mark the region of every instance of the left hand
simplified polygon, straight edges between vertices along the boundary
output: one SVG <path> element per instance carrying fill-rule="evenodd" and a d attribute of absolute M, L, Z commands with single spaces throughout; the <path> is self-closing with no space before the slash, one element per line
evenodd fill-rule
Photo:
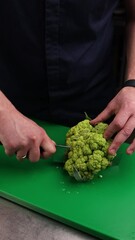
<path fill-rule="evenodd" d="M 133 87 L 123 87 L 118 93 L 110 102 L 104 110 L 94 119 L 89 122 L 94 125 L 100 122 L 103 122 L 112 116 L 115 115 L 114 119 L 113 120 L 109 125 L 106 130 L 103 136 L 107 139 L 111 138 L 116 132 L 116 136 L 115 136 L 111 145 L 108 150 L 110 154 L 115 154 L 118 149 L 122 143 L 126 141 L 133 131 L 135 127 L 135 88 Z M 127 149 L 127 154 L 132 154 L 135 150 L 135 137 L 134 139 L 130 145 Z"/>

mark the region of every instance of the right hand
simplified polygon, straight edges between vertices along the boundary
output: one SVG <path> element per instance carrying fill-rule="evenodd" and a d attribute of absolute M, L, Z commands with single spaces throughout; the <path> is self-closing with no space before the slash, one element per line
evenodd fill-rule
<path fill-rule="evenodd" d="M 39 126 L 33 121 L 26 117 L 17 110 L 0 91 L 0 102 L 2 103 L 0 106 L 0 141 L 3 145 L 5 149 L 5 153 L 10 156 L 14 154 L 16 154 L 16 156 L 18 160 L 22 160 L 23 156 L 27 155 L 27 157 L 31 162 L 35 162 L 39 160 L 41 158 L 39 157 L 47 158 L 52 155 L 56 151 L 56 147 L 54 141 L 50 139 L 44 129 Z M 39 150 L 42 149 L 42 152 Z"/>

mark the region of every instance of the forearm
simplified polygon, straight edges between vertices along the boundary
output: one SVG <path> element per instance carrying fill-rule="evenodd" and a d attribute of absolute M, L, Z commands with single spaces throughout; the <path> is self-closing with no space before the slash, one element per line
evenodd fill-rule
<path fill-rule="evenodd" d="M 135 4 L 134 0 L 126 0 L 125 2 L 127 15 L 127 19 L 126 36 L 126 67 L 125 76 L 125 80 L 131 79 L 135 79 Z"/>
<path fill-rule="evenodd" d="M 13 105 L 3 93 L 4 92 L 0 91 L 0 113 L 4 113 L 2 112 L 4 111 L 8 111 L 10 112 L 16 109 L 15 108 Z M 1 115 L 3 114 L 0 114 Z"/>
<path fill-rule="evenodd" d="M 135 79 L 135 21 L 134 21 L 127 23 L 127 33 L 126 31 L 127 36 L 126 51 L 126 67 L 125 80 L 130 79 Z"/>

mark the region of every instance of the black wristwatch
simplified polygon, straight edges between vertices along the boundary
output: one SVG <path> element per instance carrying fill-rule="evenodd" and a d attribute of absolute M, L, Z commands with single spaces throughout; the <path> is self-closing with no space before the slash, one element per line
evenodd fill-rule
<path fill-rule="evenodd" d="M 127 87 L 125 86 L 131 87 L 135 87 L 135 79 L 129 79 L 131 80 L 127 80 L 123 83 L 123 87 Z"/>

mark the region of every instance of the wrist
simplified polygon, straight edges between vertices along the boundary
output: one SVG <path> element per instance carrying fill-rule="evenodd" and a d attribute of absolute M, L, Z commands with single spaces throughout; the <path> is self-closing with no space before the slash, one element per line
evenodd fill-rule
<path fill-rule="evenodd" d="M 9 112 L 10 113 L 15 110 L 15 107 L 10 101 L 4 94 L 1 90 L 0 92 L 0 115 L 5 112 Z"/>

